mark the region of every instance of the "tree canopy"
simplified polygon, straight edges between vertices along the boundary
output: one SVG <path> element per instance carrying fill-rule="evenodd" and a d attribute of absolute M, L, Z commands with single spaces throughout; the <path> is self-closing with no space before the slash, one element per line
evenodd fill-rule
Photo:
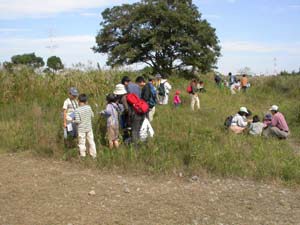
<path fill-rule="evenodd" d="M 64 68 L 64 65 L 63 65 L 61 60 L 60 57 L 54 56 L 52 56 L 48 58 L 47 62 L 47 66 L 54 71 L 60 70 Z"/>
<path fill-rule="evenodd" d="M 214 29 L 206 20 L 202 19 L 197 7 L 192 2 L 192 0 L 142 0 L 141 2 L 108 8 L 102 12 L 103 21 L 100 23 L 101 29 L 96 37 L 97 46 L 92 49 L 99 53 L 108 53 L 108 59 L 107 64 L 111 66 L 130 65 L 130 64 L 142 62 L 149 65 L 156 72 L 166 73 L 170 74 L 174 70 L 185 69 L 189 67 L 205 72 L 208 71 L 214 67 L 220 54 L 220 49 L 219 42 Z"/>
<path fill-rule="evenodd" d="M 12 56 L 11 61 L 12 64 L 15 65 L 26 65 L 35 68 L 43 67 L 45 64 L 42 57 L 38 57 L 34 54 L 36 53 L 28 53 L 30 54 L 25 54 Z"/>

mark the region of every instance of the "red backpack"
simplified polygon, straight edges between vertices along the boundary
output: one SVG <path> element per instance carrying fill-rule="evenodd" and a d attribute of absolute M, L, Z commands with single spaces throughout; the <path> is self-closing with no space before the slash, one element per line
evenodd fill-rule
<path fill-rule="evenodd" d="M 192 86 L 190 85 L 187 86 L 187 91 L 188 93 L 192 93 Z"/>
<path fill-rule="evenodd" d="M 139 98 L 136 94 L 132 93 L 128 93 L 130 94 L 127 94 L 127 102 L 131 105 L 133 106 L 134 111 L 138 114 L 144 114 L 148 112 L 149 110 L 149 106 L 145 100 Z"/>

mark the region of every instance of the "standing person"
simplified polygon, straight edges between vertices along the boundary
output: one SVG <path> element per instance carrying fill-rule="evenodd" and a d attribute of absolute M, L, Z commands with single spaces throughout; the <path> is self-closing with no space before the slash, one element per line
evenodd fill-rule
<path fill-rule="evenodd" d="M 278 111 L 279 109 L 280 108 L 276 105 L 273 105 L 269 110 L 271 111 L 272 117 L 271 126 L 264 130 L 263 135 L 266 137 L 276 137 L 280 139 L 285 139 L 289 136 L 290 132 L 289 133 L 289 128 L 285 119 L 284 115 Z"/>
<path fill-rule="evenodd" d="M 158 89 L 159 99 L 159 103 L 163 105 L 167 105 L 168 103 L 169 95 L 170 91 L 172 88 L 172 87 L 167 80 L 167 79 L 165 76 L 161 79 L 160 84 Z"/>
<path fill-rule="evenodd" d="M 141 95 L 141 99 L 145 100 L 149 106 L 149 112 L 147 113 L 147 117 L 151 123 L 152 120 L 155 112 L 156 98 L 156 93 L 153 93 L 154 86 L 153 86 L 151 82 L 146 83 L 144 78 L 141 76 L 140 76 L 136 78 L 136 83 L 142 88 Z"/>
<path fill-rule="evenodd" d="M 241 83 L 241 87 L 243 91 L 243 92 L 247 92 L 246 91 L 248 87 L 248 80 L 245 74 L 242 76 Z"/>
<path fill-rule="evenodd" d="M 177 108 L 181 103 L 180 95 L 180 91 L 178 90 L 176 90 L 175 95 L 173 101 L 175 108 Z"/>
<path fill-rule="evenodd" d="M 77 98 L 79 94 L 78 90 L 74 87 L 71 87 L 69 90 L 69 97 L 64 101 L 63 108 L 63 122 L 64 134 L 64 138 L 67 139 L 68 137 L 75 138 L 77 137 L 77 129 L 76 125 L 74 121 L 75 117 L 74 111 L 78 108 L 78 103 Z"/>
<path fill-rule="evenodd" d="M 141 97 L 141 90 L 139 86 L 138 85 L 138 84 L 131 82 L 131 80 L 128 76 L 124 76 L 121 81 L 121 83 L 125 86 L 126 90 L 128 93 L 132 93 L 136 94 L 140 99 Z"/>
<path fill-rule="evenodd" d="M 235 133 L 238 134 L 243 133 L 247 127 L 248 126 L 248 122 L 247 117 L 249 114 L 249 113 L 246 107 L 241 107 L 239 111 L 232 119 L 231 125 L 230 126 L 230 130 Z"/>
<path fill-rule="evenodd" d="M 157 99 L 157 91 L 155 85 L 155 80 L 153 78 L 149 78 L 149 80 L 148 84 L 150 88 L 152 94 L 150 102 L 148 103 L 150 108 L 149 111 L 149 121 L 152 122 L 153 120 L 156 109 Z"/>
<path fill-rule="evenodd" d="M 94 117 L 94 113 L 89 105 L 87 105 L 87 101 L 88 99 L 86 94 L 80 94 L 78 98 L 79 100 L 79 106 L 75 111 L 75 123 L 78 124 L 78 145 L 81 158 L 82 157 L 86 157 L 86 141 L 88 142 L 89 148 L 89 154 L 94 158 L 96 158 L 96 149 L 92 127 L 92 118 Z"/>
<path fill-rule="evenodd" d="M 122 104 L 123 108 L 123 112 L 120 117 L 120 125 L 123 130 L 123 140 L 125 143 L 129 143 L 131 139 L 131 133 L 130 135 L 131 128 L 131 124 L 129 112 L 129 106 L 127 102 L 127 92 L 124 85 L 122 84 L 117 84 L 115 87 L 113 94 L 116 95 L 117 103 Z"/>
<path fill-rule="evenodd" d="M 119 115 L 123 110 L 123 105 L 120 104 L 120 105 L 116 103 L 117 101 L 116 95 L 112 94 L 108 94 L 106 98 L 107 102 L 107 105 L 105 110 L 101 111 L 101 114 L 107 118 L 107 136 L 109 143 L 109 148 L 111 149 L 120 147 L 119 146 Z"/>
<path fill-rule="evenodd" d="M 195 104 L 196 104 L 198 111 L 200 108 L 200 102 L 199 97 L 197 91 L 197 82 L 194 78 L 191 82 L 191 90 L 190 94 L 191 100 L 191 108 L 194 112 L 195 108 Z"/>
<path fill-rule="evenodd" d="M 230 86 L 237 82 L 236 77 L 237 76 L 234 76 L 230 71 L 228 75 L 229 77 L 229 86 Z"/>

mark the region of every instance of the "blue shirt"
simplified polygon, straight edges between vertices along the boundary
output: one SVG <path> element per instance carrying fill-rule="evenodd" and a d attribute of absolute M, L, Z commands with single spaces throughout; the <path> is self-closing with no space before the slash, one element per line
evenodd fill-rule
<path fill-rule="evenodd" d="M 126 89 L 128 93 L 132 93 L 136 94 L 140 99 L 141 97 L 141 91 L 140 87 L 136 84 L 132 82 L 129 82 L 128 87 L 127 85 Z"/>

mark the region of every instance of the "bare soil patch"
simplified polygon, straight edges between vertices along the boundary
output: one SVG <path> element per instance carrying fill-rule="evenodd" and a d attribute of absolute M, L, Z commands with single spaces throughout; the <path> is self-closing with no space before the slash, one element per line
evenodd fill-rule
<path fill-rule="evenodd" d="M 66 162 L 47 159 L 38 159 L 33 157 L 13 154 L 0 155 L 0 225 L 65 225 L 122 224 L 300 224 L 300 189 L 296 187 L 290 188 L 277 184 L 266 184 L 245 180 L 206 178 L 198 178 L 192 181 L 186 178 L 160 176 L 156 177 L 143 175 L 136 176 L 131 174 L 121 175 L 101 171 Z"/>

